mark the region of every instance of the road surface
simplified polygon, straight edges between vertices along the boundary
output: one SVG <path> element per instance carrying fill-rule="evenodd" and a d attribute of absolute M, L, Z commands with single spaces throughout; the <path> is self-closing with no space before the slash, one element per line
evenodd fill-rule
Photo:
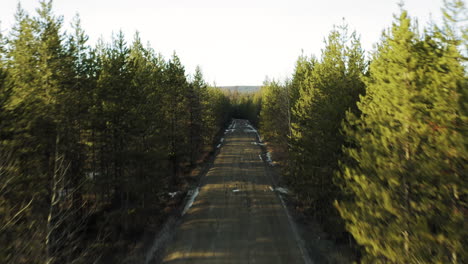
<path fill-rule="evenodd" d="M 261 155 L 261 148 L 258 144 L 257 132 L 244 120 L 234 120 L 219 147 L 220 151 L 207 175 L 202 178 L 199 191 L 192 204 L 186 211 L 172 241 L 167 246 L 161 263 L 170 264 L 195 263 L 213 264 L 236 263 L 255 263 L 264 264 L 284 263 L 291 264 L 308 262 L 298 242 L 297 235 L 288 215 L 277 193 L 271 190 L 272 180 L 267 168 L 268 164 L 263 161 L 266 157 Z"/>

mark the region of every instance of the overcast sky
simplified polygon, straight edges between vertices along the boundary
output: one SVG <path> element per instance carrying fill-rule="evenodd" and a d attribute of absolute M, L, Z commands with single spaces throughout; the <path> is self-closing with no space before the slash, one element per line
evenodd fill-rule
<path fill-rule="evenodd" d="M 306 55 L 314 54 L 319 57 L 324 39 L 335 24 L 341 24 L 344 17 L 351 29 L 357 31 L 361 36 L 363 46 L 368 52 L 379 39 L 382 30 L 392 24 L 393 14 L 398 13 L 398 0 L 54 0 L 54 13 L 64 16 L 64 24 L 67 29 L 76 12 L 80 14 L 83 26 L 90 38 L 90 44 L 94 44 L 101 36 L 108 41 L 112 33 L 121 29 L 130 42 L 137 29 L 145 42 L 150 42 L 152 47 L 166 57 L 170 57 L 175 49 L 188 73 L 192 73 L 196 65 L 200 65 L 207 81 L 218 86 L 231 85 L 260 85 L 266 77 L 281 79 L 288 77 L 294 69 L 295 61 L 303 49 Z M 440 20 L 442 0 L 405 0 L 405 6 L 411 16 L 419 18 L 419 24 L 425 24 L 432 13 L 432 19 Z M 3 33 L 11 28 L 18 0 L 1 0 L 0 19 Z M 21 5 L 32 15 L 38 6 L 38 0 L 22 0 Z"/>

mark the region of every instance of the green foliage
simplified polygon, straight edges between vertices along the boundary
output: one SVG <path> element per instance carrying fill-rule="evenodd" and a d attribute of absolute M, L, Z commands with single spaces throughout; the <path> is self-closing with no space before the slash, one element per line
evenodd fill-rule
<path fill-rule="evenodd" d="M 459 107 L 460 89 L 467 89 L 464 73 L 459 61 L 460 55 L 453 44 L 437 38 L 428 33 L 421 39 L 413 31 L 407 13 L 403 11 L 384 38 L 370 66 L 370 76 L 367 80 L 367 92 L 358 105 L 361 116 L 348 112 L 344 130 L 348 143 L 344 148 L 345 152 L 340 175 L 345 182 L 343 191 L 349 196 L 336 205 L 347 223 L 347 227 L 359 244 L 364 245 L 366 252 L 364 262 L 373 263 L 464 263 L 467 256 L 463 247 L 467 238 L 465 218 L 467 190 L 465 165 L 467 160 L 466 137 L 462 122 L 464 118 Z"/>
<path fill-rule="evenodd" d="M 290 87 L 289 91 L 290 101 L 290 108 L 292 108 L 297 102 L 300 96 L 301 87 L 307 86 L 308 79 L 312 71 L 314 66 L 317 62 L 314 57 L 310 58 L 302 54 L 297 60 Z"/>
<path fill-rule="evenodd" d="M 95 49 L 90 47 L 78 16 L 73 21 L 71 34 L 62 34 L 62 18 L 53 14 L 51 1 L 41 1 L 37 16 L 32 18 L 19 7 L 16 16 L 16 23 L 6 41 L 0 35 L 0 181 L 0 244 L 9 246 L 0 248 L 0 263 L 89 263 L 110 252 L 125 250 L 118 247 L 116 242 L 159 223 L 164 214 L 168 191 L 180 190 L 182 177 L 198 160 L 202 153 L 210 151 L 214 140 L 231 115 L 230 99 L 218 89 L 207 87 L 198 68 L 191 83 L 187 79 L 184 68 L 176 54 L 167 61 L 148 47 L 143 46 L 137 33 L 131 45 L 127 45 L 124 35 L 120 32 L 113 37 L 110 44 L 99 43 Z"/>
<path fill-rule="evenodd" d="M 261 97 L 261 110 L 259 115 L 260 123 L 260 132 L 265 140 L 281 144 L 282 146 L 287 145 L 287 141 L 290 129 L 289 130 L 290 120 L 289 122 L 290 115 L 290 111 L 288 90 L 288 86 L 281 86 L 277 81 L 266 81 L 260 91 Z"/>
<path fill-rule="evenodd" d="M 258 126 L 259 122 L 259 114 L 261 110 L 261 97 L 260 93 L 241 93 L 236 90 L 234 91 L 228 91 L 227 95 L 230 99 L 232 103 L 232 110 L 231 114 L 233 118 L 246 119 L 250 121 L 253 126 Z"/>
<path fill-rule="evenodd" d="M 204 140 L 205 144 L 210 144 L 212 139 L 219 133 L 221 129 L 225 127 L 227 122 L 231 117 L 231 101 L 226 94 L 222 92 L 219 88 L 211 87 L 207 87 L 207 98 L 203 102 L 203 122 L 205 125 L 203 132 Z"/>
<path fill-rule="evenodd" d="M 330 34 L 326 42 L 326 46 L 322 53 L 320 62 L 312 58 L 308 60 L 303 56 L 299 58 L 292 82 L 292 87 L 299 87 L 299 96 L 292 110 L 291 160 L 289 180 L 296 191 L 306 205 L 310 206 L 311 212 L 323 222 L 328 222 L 338 237 L 342 231 L 332 222 L 340 221 L 332 206 L 332 202 L 341 194 L 333 181 L 333 172 L 337 167 L 340 156 L 343 138 L 340 132 L 340 125 L 348 109 L 354 109 L 359 94 L 363 92 L 364 86 L 360 78 L 365 69 L 365 63 L 358 39 L 354 33 L 349 38 L 345 25 L 339 29 L 334 29 Z"/>
<path fill-rule="evenodd" d="M 207 104 L 201 100 L 206 99 L 207 95 L 207 86 L 204 81 L 201 69 L 197 67 L 194 74 L 193 81 L 189 84 L 188 93 L 189 119 L 189 154 L 190 164 L 192 167 L 195 163 L 204 142 L 202 131 L 206 124 L 203 123 L 202 115 L 203 113 L 203 106 Z"/>

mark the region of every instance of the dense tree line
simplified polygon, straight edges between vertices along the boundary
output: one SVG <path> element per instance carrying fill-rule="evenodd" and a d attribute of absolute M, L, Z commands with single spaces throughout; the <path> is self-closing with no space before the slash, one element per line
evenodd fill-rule
<path fill-rule="evenodd" d="M 129 237 L 136 236 L 147 226 L 156 224 L 162 217 L 168 191 L 178 190 L 184 174 L 197 163 L 202 153 L 210 150 L 213 140 L 230 116 L 230 100 L 223 92 L 206 84 L 198 67 L 193 77 L 188 75 L 176 54 L 167 61 L 152 49 L 143 45 L 137 33 L 129 46 L 121 32 L 114 35 L 110 43 L 99 42 L 95 48 L 87 44 L 88 38 L 80 25 L 79 16 L 74 19 L 71 33 L 63 33 L 62 18 L 53 14 L 52 1 L 41 1 L 36 16 L 30 16 L 19 6 L 15 16 L 16 23 L 7 36 L 0 36 L 0 243 L 0 263 L 93 263 L 108 250 L 118 248 Z"/>
<path fill-rule="evenodd" d="M 468 91 L 466 68 L 467 27 L 457 22 L 466 21 L 466 10 L 462 1 L 445 2 L 443 25 L 430 24 L 421 33 L 404 10 L 396 17 L 392 27 L 385 31 L 368 63 L 356 33 L 348 34 L 345 26 L 335 27 L 327 38 L 320 58 L 299 56 L 292 79 L 283 83 L 268 80 L 261 92 L 260 127 L 263 137 L 288 154 L 283 169 L 285 178 L 308 213 L 316 218 L 338 241 L 349 236 L 359 245 L 363 263 L 466 263 L 468 257 L 462 245 L 468 244 L 466 220 L 468 189 L 466 164 L 468 160 L 466 125 L 467 120 L 466 95 Z"/>
<path fill-rule="evenodd" d="M 280 146 L 281 150 L 288 153 L 286 180 L 295 189 L 300 201 L 304 203 L 319 220 L 325 216 L 331 224 L 331 218 L 337 221 L 341 219 L 334 208 L 330 206 L 340 193 L 333 180 L 334 171 L 338 168 L 338 161 L 341 155 L 341 147 L 344 142 L 344 138 L 340 131 L 341 123 L 348 109 L 355 111 L 358 98 L 364 91 L 364 84 L 359 77 L 365 73 L 366 65 L 363 52 L 356 34 L 347 34 L 347 27 L 343 25 L 333 30 L 328 37 L 320 60 L 302 55 L 297 62 L 295 71 L 292 80 L 283 85 L 276 81 L 269 81 L 262 89 L 262 106 L 260 114 L 260 126 L 263 138 Z M 329 227 L 337 233 L 341 231 L 335 227 L 343 226 L 338 223 Z"/>
<path fill-rule="evenodd" d="M 230 98 L 231 106 L 231 116 L 234 118 L 244 119 L 248 119 L 253 126 L 258 126 L 259 120 L 259 116 L 261 105 L 261 95 L 256 92 L 240 92 L 236 90 L 228 90 L 225 95 Z"/>
<path fill-rule="evenodd" d="M 467 90 L 466 74 L 461 64 L 461 56 L 452 37 L 436 28 L 430 28 L 420 37 L 412 27 L 410 19 L 404 11 L 386 34 L 372 60 L 367 81 L 366 95 L 359 101 L 360 118 L 348 112 L 343 131 L 348 143 L 344 148 L 345 156 L 337 177 L 343 181 L 343 190 L 352 198 L 336 202 L 340 213 L 347 222 L 348 229 L 360 244 L 365 247 L 366 255 L 363 261 L 371 263 L 465 263 L 468 257 L 462 245 L 467 244 L 466 218 L 468 187 L 466 179 L 467 171 L 465 165 L 468 160 L 466 145 L 466 114 L 463 110 L 461 92 Z"/>

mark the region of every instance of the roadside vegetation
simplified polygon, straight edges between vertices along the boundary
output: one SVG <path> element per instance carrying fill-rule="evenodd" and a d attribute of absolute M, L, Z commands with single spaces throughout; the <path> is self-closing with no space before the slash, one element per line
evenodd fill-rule
<path fill-rule="evenodd" d="M 100 42 L 94 48 L 87 44 L 88 38 L 80 25 L 79 17 L 75 18 L 72 32 L 63 33 L 62 18 L 53 13 L 51 1 L 42 1 L 36 15 L 30 16 L 19 6 L 15 15 L 16 23 L 8 34 L 0 37 L 0 251 L 0 263 L 117 263 L 132 247 L 147 229 L 156 229 L 165 216 L 170 192 L 181 191 L 185 177 L 212 149 L 212 144 L 219 131 L 230 118 L 230 99 L 221 90 L 207 86 L 199 68 L 193 76 L 188 76 L 176 54 L 167 60 L 143 44 L 137 33 L 129 45 L 121 32 L 114 34 L 111 43 Z"/>
<path fill-rule="evenodd" d="M 354 248 L 361 263 L 465 263 L 468 259 L 464 246 L 467 242 L 467 201 L 468 189 L 466 164 L 468 160 L 466 127 L 467 101 L 466 55 L 468 34 L 466 26 L 466 10 L 463 1 L 445 2 L 443 25 L 430 24 L 420 31 L 415 22 L 403 8 L 391 26 L 383 32 L 381 40 L 368 59 L 361 46 L 357 32 L 349 33 L 346 25 L 335 27 L 326 40 L 320 58 L 302 55 L 298 59 L 294 73 L 290 80 L 282 82 L 271 80 L 266 82 L 254 102 L 258 101 L 260 131 L 282 163 L 283 179 L 295 192 L 298 208 L 315 221 L 338 243 L 347 243 Z"/>

